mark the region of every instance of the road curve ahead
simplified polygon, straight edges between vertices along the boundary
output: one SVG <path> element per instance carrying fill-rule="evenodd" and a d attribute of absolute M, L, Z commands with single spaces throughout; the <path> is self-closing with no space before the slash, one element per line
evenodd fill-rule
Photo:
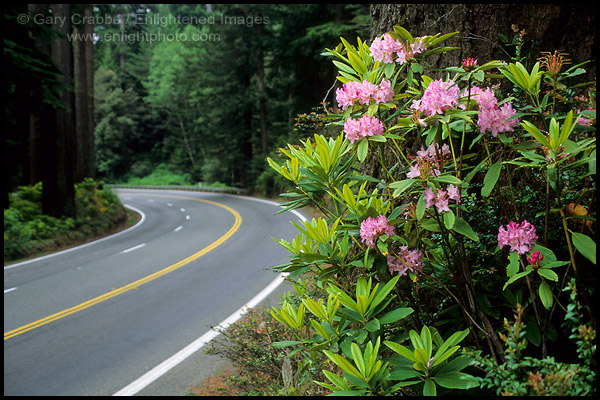
<path fill-rule="evenodd" d="M 273 282 L 277 276 L 269 267 L 287 262 L 288 254 L 272 238 L 292 239 L 297 232 L 290 222 L 299 220 L 297 215 L 289 213 L 274 215 L 277 209 L 273 204 L 235 195 L 175 191 L 117 190 L 123 203 L 144 214 L 143 223 L 126 232 L 81 248 L 36 261 L 4 267 L 4 395 L 112 395 L 124 388 L 196 340 L 233 313 Z"/>

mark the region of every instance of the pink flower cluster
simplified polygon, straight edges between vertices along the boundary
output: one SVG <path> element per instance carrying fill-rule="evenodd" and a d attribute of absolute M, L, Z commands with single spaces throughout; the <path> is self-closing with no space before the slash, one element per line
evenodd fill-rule
<path fill-rule="evenodd" d="M 440 170 L 446 162 L 446 158 L 445 156 L 450 154 L 450 147 L 446 144 L 442 145 L 441 150 L 439 144 L 432 142 L 429 147 L 425 150 L 421 146 L 421 150 L 417 152 L 416 163 L 410 166 L 407 174 L 407 178 L 425 178 L 430 175 L 435 176 L 440 176 Z M 434 166 L 438 168 L 433 169 Z"/>
<path fill-rule="evenodd" d="M 423 253 L 417 249 L 409 250 L 408 246 L 401 246 L 396 250 L 397 256 L 390 254 L 387 257 L 387 263 L 390 273 L 396 272 L 400 275 L 406 275 L 409 269 L 413 272 L 421 272 L 424 265 L 423 258 Z"/>
<path fill-rule="evenodd" d="M 423 38 L 417 38 L 412 44 L 404 43 L 402 41 L 393 39 L 389 33 L 386 33 L 380 37 L 377 37 L 370 46 L 371 55 L 375 61 L 390 63 L 397 62 L 401 64 L 405 63 L 416 55 L 422 53 L 427 47 L 423 44 Z"/>
<path fill-rule="evenodd" d="M 434 205 L 437 207 L 438 214 L 446 211 L 450 211 L 449 204 L 449 199 L 454 200 L 458 203 L 460 203 L 460 189 L 452 184 L 448 186 L 447 190 L 440 189 L 436 189 L 436 193 L 431 187 L 426 188 L 424 195 L 424 199 L 426 203 L 426 209 Z"/>
<path fill-rule="evenodd" d="M 377 135 L 383 135 L 384 131 L 384 127 L 381 121 L 378 118 L 365 115 L 358 119 L 349 118 L 344 124 L 344 131 L 346 136 L 350 141 L 351 143 L 362 138 Z"/>
<path fill-rule="evenodd" d="M 362 83 L 357 81 L 350 81 L 344 84 L 343 87 L 336 90 L 336 97 L 339 107 L 345 110 L 356 102 L 360 104 L 367 105 L 373 100 L 376 104 L 394 101 L 393 100 L 394 94 L 390 81 L 384 80 L 378 85 L 372 83 L 365 80 Z"/>
<path fill-rule="evenodd" d="M 506 226 L 506 230 L 503 226 L 499 226 L 498 241 L 498 246 L 501 248 L 507 245 L 510 246 L 510 252 L 516 252 L 521 255 L 529 251 L 538 238 L 535 227 L 525 220 L 520 224 L 512 221 Z"/>
<path fill-rule="evenodd" d="M 411 108 L 424 113 L 429 116 L 437 114 L 444 114 L 445 110 L 455 108 L 458 104 L 458 100 L 460 96 L 460 91 L 457 85 L 451 80 L 447 82 L 440 80 L 435 80 L 430 83 L 420 100 L 414 100 Z"/>
<path fill-rule="evenodd" d="M 390 236 L 394 235 L 394 227 L 387 224 L 387 218 L 383 215 L 379 215 L 377 218 L 369 217 L 361 223 L 360 233 L 363 243 L 373 248 L 375 247 L 375 241 L 377 237 L 383 234 Z"/>
<path fill-rule="evenodd" d="M 514 131 L 514 127 L 519 124 L 519 120 L 516 118 L 508 120 L 511 117 L 516 114 L 516 110 L 512 106 L 510 102 L 505 103 L 499 109 L 496 97 L 490 88 L 482 89 L 474 85 L 470 90 L 470 95 L 477 103 L 479 108 L 478 123 L 482 134 L 487 130 L 491 132 L 493 137 L 497 137 L 499 132 L 510 132 Z M 467 95 L 466 91 L 463 96 Z"/>

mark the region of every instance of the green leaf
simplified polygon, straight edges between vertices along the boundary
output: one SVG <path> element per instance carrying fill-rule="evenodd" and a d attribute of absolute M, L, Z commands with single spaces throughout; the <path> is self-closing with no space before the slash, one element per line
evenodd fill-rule
<path fill-rule="evenodd" d="M 442 175 L 432 179 L 437 182 L 451 184 L 458 185 L 462 184 L 462 181 L 456 177 L 452 175 Z"/>
<path fill-rule="evenodd" d="M 456 219 L 452 228 L 452 230 L 469 238 L 470 239 L 478 242 L 479 241 L 479 237 L 478 236 L 473 230 L 467 222 L 462 218 L 456 218 Z"/>
<path fill-rule="evenodd" d="M 447 229 L 452 229 L 452 228 L 454 225 L 456 219 L 454 213 L 451 211 L 447 211 L 443 213 L 443 217 L 444 225 L 445 225 Z"/>
<path fill-rule="evenodd" d="M 289 341 L 282 341 L 274 342 L 272 343 L 272 347 L 277 348 L 281 348 L 290 346 L 294 346 L 302 343 L 301 341 L 291 340 Z"/>
<path fill-rule="evenodd" d="M 498 161 L 492 165 L 487 172 L 484 178 L 484 185 L 481 191 L 481 195 L 484 197 L 488 197 L 493 189 L 499 177 L 502 167 L 502 161 Z"/>
<path fill-rule="evenodd" d="M 428 364 L 429 360 L 428 354 L 426 349 L 420 348 L 416 348 L 414 351 L 414 355 L 416 362 L 419 362 L 426 366 Z"/>
<path fill-rule="evenodd" d="M 379 318 L 380 324 L 387 324 L 395 322 L 411 314 L 414 310 L 411 308 L 397 308 L 385 314 Z"/>
<path fill-rule="evenodd" d="M 573 244 L 579 252 L 594 264 L 596 264 L 596 243 L 589 237 L 583 234 L 572 232 L 572 240 Z"/>
<path fill-rule="evenodd" d="M 443 387 L 450 389 L 467 389 L 478 386 L 477 380 L 472 376 L 468 374 L 461 372 L 449 372 L 434 376 L 433 379 L 437 384 Z"/>
<path fill-rule="evenodd" d="M 324 349 L 323 352 L 332 362 L 338 366 L 345 372 L 349 374 L 358 378 L 361 378 L 361 374 L 348 360 L 341 356 L 337 354 L 332 353 Z"/>
<path fill-rule="evenodd" d="M 407 348 L 406 347 L 394 342 L 388 341 L 384 341 L 384 344 L 392 350 L 403 357 L 411 361 L 415 362 L 416 360 L 413 352 L 411 351 Z"/>
<path fill-rule="evenodd" d="M 509 265 L 507 267 L 507 276 L 511 277 L 515 275 L 518 271 L 519 267 L 519 254 L 516 252 L 511 252 L 508 257 L 509 261 Z"/>
<path fill-rule="evenodd" d="M 545 136 L 542 132 L 540 132 L 538 128 L 534 126 L 531 122 L 527 121 L 522 121 L 521 124 L 525 130 L 526 130 L 540 143 L 545 147 L 550 148 L 550 144 Z"/>
<path fill-rule="evenodd" d="M 360 162 L 364 161 L 368 152 L 368 140 L 363 139 L 359 141 L 357 148 L 357 156 Z"/>
<path fill-rule="evenodd" d="M 540 276 L 549 280 L 557 282 L 558 280 L 558 276 L 555 272 L 550 269 L 542 268 L 540 268 L 536 270 Z"/>
<path fill-rule="evenodd" d="M 516 281 L 521 278 L 527 275 L 533 271 L 532 269 L 526 271 L 518 273 L 512 276 L 505 284 L 503 288 L 504 291 L 508 286 Z"/>
<path fill-rule="evenodd" d="M 538 292 L 542 303 L 545 308 L 549 310 L 552 305 L 553 301 L 553 297 L 551 289 L 547 282 L 543 280 L 540 285 L 539 288 Z"/>
<path fill-rule="evenodd" d="M 427 379 L 424 384 L 423 391 L 423 395 L 426 396 L 436 396 L 437 392 L 435 383 L 431 379 Z"/>
<path fill-rule="evenodd" d="M 389 184 L 389 188 L 391 189 L 395 189 L 393 193 L 393 197 L 397 197 L 406 190 L 414 183 L 415 179 L 410 178 L 412 179 L 406 179 Z"/>
<path fill-rule="evenodd" d="M 365 329 L 370 332 L 375 332 L 380 329 L 380 322 L 378 319 L 374 319 L 370 321 L 365 325 Z"/>

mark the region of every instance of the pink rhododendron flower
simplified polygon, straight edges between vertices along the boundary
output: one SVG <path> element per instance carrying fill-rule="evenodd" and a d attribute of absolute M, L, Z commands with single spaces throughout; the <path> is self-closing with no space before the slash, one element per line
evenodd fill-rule
<path fill-rule="evenodd" d="M 435 203 L 436 198 L 436 194 L 435 193 L 431 187 L 427 187 L 427 188 L 424 193 L 424 199 L 426 203 L 426 208 L 428 208 L 434 205 Z"/>
<path fill-rule="evenodd" d="M 480 128 L 481 134 L 486 131 L 490 131 L 493 137 L 497 137 L 498 133 L 503 132 L 510 132 L 514 131 L 514 127 L 519 124 L 519 120 L 515 118 L 509 120 L 509 118 L 516 114 L 516 109 L 515 111 L 510 102 L 504 103 L 499 109 L 497 100 L 493 92 L 490 88 L 482 89 L 474 85 L 470 90 L 470 96 L 477 102 L 479 110 L 478 118 L 477 122 Z M 466 96 L 469 94 L 465 91 L 462 96 Z"/>
<path fill-rule="evenodd" d="M 356 119 L 349 118 L 344 124 L 344 131 L 346 136 L 350 141 L 351 143 L 362 138 L 377 135 L 383 135 L 384 130 L 384 126 L 378 118 L 365 115 L 360 118 L 355 120 Z"/>
<path fill-rule="evenodd" d="M 375 241 L 377 237 L 383 234 L 390 236 L 394 235 L 394 226 L 388 225 L 386 216 L 380 215 L 377 218 L 369 217 L 361 223 L 360 233 L 363 243 L 373 248 L 375 247 Z"/>
<path fill-rule="evenodd" d="M 460 203 L 460 188 L 457 187 L 452 184 L 450 184 L 448 188 L 448 197 L 453 200 L 454 200 L 458 203 Z"/>
<path fill-rule="evenodd" d="M 444 114 L 445 110 L 455 108 L 458 104 L 458 100 L 460 96 L 460 91 L 459 89 L 452 80 L 445 82 L 441 80 L 435 80 L 430 83 L 420 100 L 415 100 L 411 106 L 412 109 L 416 109 L 430 116 L 437 114 Z"/>
<path fill-rule="evenodd" d="M 420 168 L 418 163 L 415 163 L 409 167 L 409 171 L 407 174 L 407 178 L 420 178 L 421 176 Z"/>
<path fill-rule="evenodd" d="M 516 251 L 517 253 L 522 255 L 529 251 L 538 238 L 536 234 L 535 227 L 525 220 L 520 224 L 511 221 L 506 227 L 506 229 L 502 226 L 499 227 L 498 240 L 498 246 L 501 248 L 507 245 L 510 246 L 510 252 Z"/>
<path fill-rule="evenodd" d="M 336 97 L 339 107 L 345 110 L 356 102 L 363 105 L 368 105 L 372 101 L 378 104 L 382 102 L 392 102 L 394 94 L 390 81 L 383 80 L 378 86 L 365 80 L 363 82 L 351 81 L 345 83 L 342 88 L 338 88 L 336 91 Z"/>
<path fill-rule="evenodd" d="M 370 53 L 374 60 L 385 63 L 391 63 L 396 62 L 403 64 L 418 54 L 426 50 L 426 46 L 422 43 L 424 38 L 416 38 L 414 42 L 409 45 L 399 40 L 393 39 L 389 33 L 385 33 L 380 37 L 376 38 L 370 46 Z"/>
<path fill-rule="evenodd" d="M 460 189 L 454 186 L 455 185 L 450 185 L 447 191 L 442 189 L 435 189 L 435 191 L 430 187 L 427 188 L 424 193 L 424 199 L 426 203 L 426 208 L 428 208 L 435 205 L 439 214 L 446 211 L 450 211 L 449 204 L 450 199 L 454 200 L 458 203 L 460 203 Z"/>
<path fill-rule="evenodd" d="M 390 273 L 396 272 L 400 275 L 406 275 L 409 269 L 413 272 L 421 272 L 424 264 L 423 259 L 423 253 L 417 249 L 409 250 L 407 246 L 401 246 L 396 250 L 397 256 L 390 253 L 387 257 L 387 262 Z"/>
<path fill-rule="evenodd" d="M 376 38 L 371 45 L 370 48 L 371 55 L 375 61 L 387 63 L 394 63 L 394 53 L 402 49 L 402 45 L 400 41 L 395 40 L 387 33 L 386 33 L 380 37 Z"/>

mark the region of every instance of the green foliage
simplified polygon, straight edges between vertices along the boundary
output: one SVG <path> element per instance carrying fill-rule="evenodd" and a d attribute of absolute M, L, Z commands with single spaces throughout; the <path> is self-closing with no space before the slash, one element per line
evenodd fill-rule
<path fill-rule="evenodd" d="M 595 355 L 596 347 L 594 343 L 596 335 L 595 329 L 588 324 L 581 324 L 581 309 L 576 299 L 576 286 L 573 279 L 564 290 L 571 292 L 568 307 L 568 311 L 565 317 L 565 325 L 571 325 L 572 334 L 568 337 L 576 342 L 578 355 L 581 364 L 570 364 L 557 362 L 554 357 L 539 359 L 532 357 L 524 356 L 528 341 L 526 337 L 526 325 L 523 321 L 523 309 L 520 304 L 515 311 L 514 322 L 504 321 L 506 333 L 501 335 L 506 347 L 505 353 L 506 363 L 501 365 L 496 361 L 487 356 L 483 356 L 478 352 L 474 355 L 476 359 L 476 364 L 485 369 L 486 375 L 478 379 L 483 387 L 495 389 L 497 395 L 510 396 L 539 395 L 552 396 L 593 396 L 596 392 L 596 362 Z"/>
<path fill-rule="evenodd" d="M 126 212 L 117 196 L 109 190 L 102 188 L 102 184 L 89 178 L 75 186 L 76 194 L 77 218 L 60 219 L 41 214 L 41 197 L 42 187 L 41 183 L 31 186 L 20 187 L 18 191 L 10 195 L 10 208 L 4 210 L 4 254 L 5 260 L 11 260 L 38 252 L 50 250 L 63 245 L 93 237 L 103 233 L 123 223 L 127 217 Z"/>
<path fill-rule="evenodd" d="M 166 163 L 160 163 L 150 174 L 140 177 L 132 177 L 122 183 L 128 185 L 154 185 L 158 186 L 163 185 L 188 185 L 197 184 L 191 178 L 190 174 L 181 174 L 172 171 Z"/>
<path fill-rule="evenodd" d="M 596 242 L 583 231 L 594 232 L 595 214 L 592 202 L 595 197 L 595 110 L 587 114 L 556 110 L 542 90 L 543 77 L 548 77 L 548 64 L 538 63 L 530 71 L 518 61 L 508 64 L 498 60 L 449 68 L 447 79 L 434 81 L 425 74 L 426 57 L 455 49 L 440 44 L 455 33 L 416 38 L 403 27 L 395 27 L 388 35 L 407 51 L 406 62 L 376 61 L 370 47 L 358 37 L 356 45 L 345 41 L 323 54 L 332 58 L 342 83 L 360 85 L 363 91 L 389 81 L 394 91 L 393 101 L 351 93 L 355 100 L 338 99 L 341 109 L 328 115 L 334 126 L 344 126 L 344 132 L 331 138 L 317 133 L 279 150 L 287 159 L 267 158 L 269 167 L 294 185 L 283 196 L 283 211 L 314 205 L 323 216 L 294 225 L 299 233 L 293 240 L 277 240 L 290 254 L 290 262 L 275 268 L 296 280 L 295 289 L 301 301 L 286 301 L 271 316 L 291 329 L 295 339 L 274 343 L 277 348 L 293 348 L 290 352 L 304 367 L 322 370 L 328 381 L 316 381 L 336 394 L 389 394 L 406 391 L 415 384 L 424 395 L 476 388 L 482 381 L 471 376 L 473 355 L 489 350 L 491 359 L 499 359 L 497 367 L 509 373 L 520 360 L 520 341 L 526 338 L 545 355 L 541 372 L 560 384 L 568 380 L 581 365 L 562 369 L 560 358 L 569 356 L 556 351 L 558 370 L 553 370 L 548 342 L 566 334 L 555 327 L 562 307 L 558 284 L 573 276 L 592 320 L 586 293 L 593 293 Z M 527 97 L 510 116 L 503 115 L 503 127 L 492 128 L 484 125 L 493 107 L 479 109 L 473 85 L 492 86 L 492 79 L 502 79 Z M 519 304 L 528 312 L 527 321 L 500 339 L 496 332 L 508 310 Z M 425 95 L 449 82 L 449 93 L 458 84 L 455 104 L 434 107 Z M 498 230 L 512 220 L 509 230 L 523 229 L 525 219 L 538 231 L 513 233 L 509 240 Z M 511 100 L 488 90 L 504 113 L 512 108 Z M 466 338 L 477 350 L 458 355 L 458 343 Z M 383 127 L 383 132 L 374 133 L 365 127 L 375 121 Z M 558 391 L 543 386 L 535 377 L 536 393 Z M 496 380 L 512 385 L 518 378 L 501 375 Z M 586 330 L 587 355 L 594 331 Z M 502 353 L 502 340 L 513 350 Z M 408 52 L 415 46 L 422 46 L 420 52 Z M 307 292 L 308 282 L 314 284 L 314 291 Z M 360 131 L 349 141 L 353 128 Z M 402 344 L 409 338 L 412 348 Z"/>

